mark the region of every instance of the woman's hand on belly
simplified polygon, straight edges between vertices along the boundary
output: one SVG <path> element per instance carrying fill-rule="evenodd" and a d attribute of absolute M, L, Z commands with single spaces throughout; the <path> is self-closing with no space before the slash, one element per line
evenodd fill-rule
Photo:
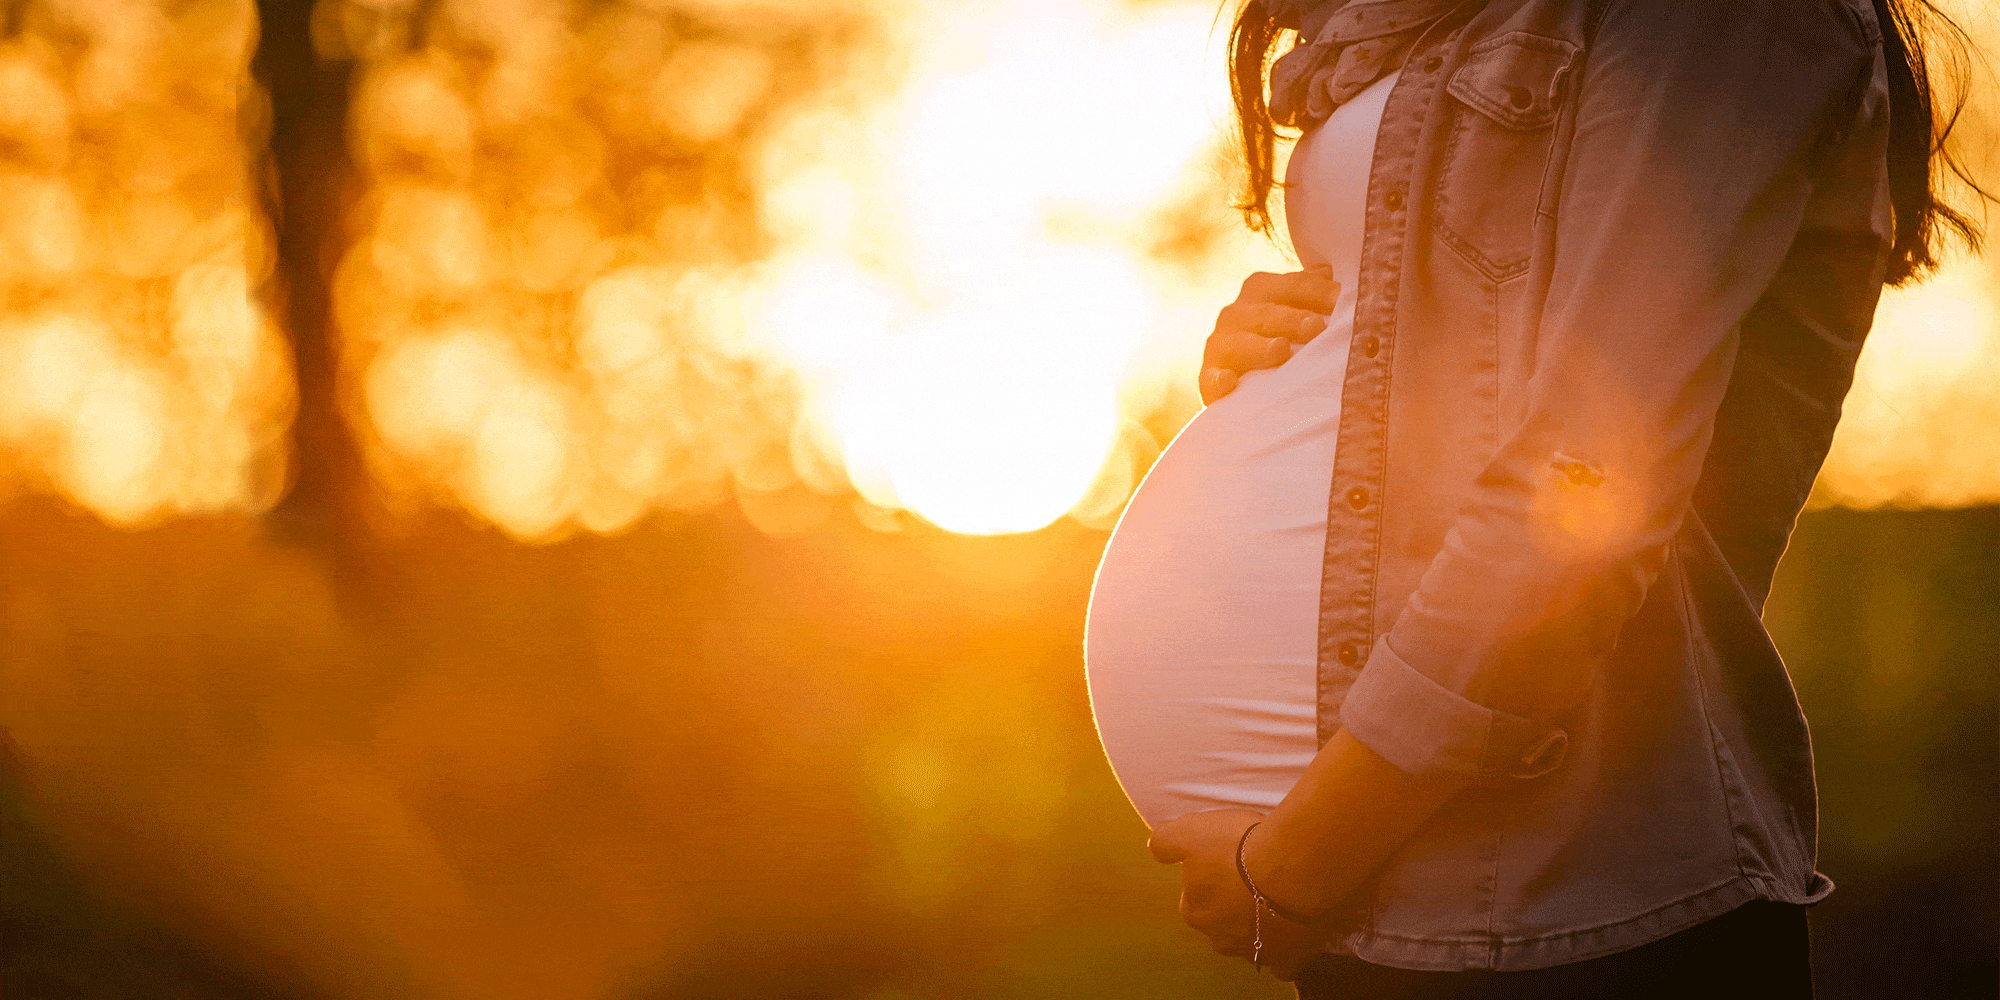
<path fill-rule="evenodd" d="M 1254 941 L 1261 936 L 1258 963 L 1283 981 L 1292 981 L 1301 967 L 1322 950 L 1322 938 L 1310 928 L 1282 918 L 1265 908 L 1258 926 L 1253 897 L 1240 878 L 1235 864 L 1236 848 L 1248 826 L 1263 818 L 1260 813 L 1239 808 L 1188 813 L 1155 828 L 1147 848 L 1160 863 L 1180 863 L 1183 882 L 1180 911 L 1187 924 L 1208 937 L 1216 953 L 1251 960 Z"/>
<path fill-rule="evenodd" d="M 1220 310 L 1215 327 L 1205 345 L 1200 391 L 1205 406 L 1234 390 L 1241 372 L 1278 366 L 1291 357 L 1295 345 L 1310 341 L 1321 332 L 1340 295 L 1340 285 L 1331 278 L 1331 267 L 1323 265 L 1311 269 L 1281 274 L 1258 272 L 1246 279 L 1236 301 Z"/>

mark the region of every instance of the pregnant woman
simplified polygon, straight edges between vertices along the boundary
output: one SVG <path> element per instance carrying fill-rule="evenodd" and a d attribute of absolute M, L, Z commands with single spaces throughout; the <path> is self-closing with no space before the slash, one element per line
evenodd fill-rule
<path fill-rule="evenodd" d="M 1231 70 L 1249 177 L 1246 217 L 1265 229 L 1277 126 L 1301 129 L 1282 195 L 1302 273 L 1254 276 L 1209 339 L 1201 412 L 1170 444 L 1133 496 L 1107 545 L 1092 592 L 1084 643 L 1092 704 L 1106 752 L 1163 862 L 1182 864 L 1182 915 L 1220 951 L 1271 968 L 1306 1000 L 1322 997 L 1810 997 L 1805 910 L 1834 888 L 1815 868 L 1816 804 L 1805 720 L 1759 618 L 1773 570 L 1825 453 L 1881 288 L 1928 272 L 1939 232 L 1978 233 L 1932 193 L 1942 139 L 1915 24 L 1945 22 L 1919 0 L 1251 0 L 1235 21 Z M 1273 64 L 1267 56 L 1289 31 L 1298 42 Z"/>

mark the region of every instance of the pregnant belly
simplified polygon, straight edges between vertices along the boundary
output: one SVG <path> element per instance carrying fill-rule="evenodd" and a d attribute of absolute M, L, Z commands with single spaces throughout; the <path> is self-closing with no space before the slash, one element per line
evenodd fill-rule
<path fill-rule="evenodd" d="M 1172 441 L 1137 488 L 1108 541 L 1094 580 L 1086 619 L 1085 662 L 1093 715 L 1108 759 L 1128 797 L 1150 827 L 1192 811 L 1236 806 L 1268 811 L 1290 790 L 1316 751 L 1316 658 L 1318 605 L 1327 511 L 1348 335 L 1345 327 L 1328 329 L 1278 369 L 1247 373 L 1233 392 L 1200 412 Z"/>

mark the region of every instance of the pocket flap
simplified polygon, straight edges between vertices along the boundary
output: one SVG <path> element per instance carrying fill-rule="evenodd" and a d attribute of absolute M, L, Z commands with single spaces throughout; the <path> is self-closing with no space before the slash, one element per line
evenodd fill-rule
<path fill-rule="evenodd" d="M 1516 31 L 1490 39 L 1472 48 L 1465 62 L 1454 74 L 1447 91 L 1503 126 L 1515 129 L 1531 129 L 1545 126 L 1554 120 L 1564 75 L 1573 64 L 1579 50 L 1575 43 Z"/>

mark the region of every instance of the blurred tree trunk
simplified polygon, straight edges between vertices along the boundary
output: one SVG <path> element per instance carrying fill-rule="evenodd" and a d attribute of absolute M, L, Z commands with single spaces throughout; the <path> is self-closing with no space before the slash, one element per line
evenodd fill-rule
<path fill-rule="evenodd" d="M 290 341 L 294 357 L 299 405 L 293 429 L 294 481 L 273 515 L 282 529 L 308 541 L 338 545 L 343 523 L 355 515 L 363 486 L 357 445 L 340 412 L 338 390 L 339 346 L 333 326 L 330 278 L 340 250 L 341 193 L 349 171 L 344 131 L 349 101 L 349 62 L 319 59 L 315 56 L 311 28 L 313 0 L 258 0 L 260 39 L 252 67 L 270 102 L 269 146 L 264 175 L 265 207 L 275 233 L 275 270 L 268 284 L 268 299 Z"/>

